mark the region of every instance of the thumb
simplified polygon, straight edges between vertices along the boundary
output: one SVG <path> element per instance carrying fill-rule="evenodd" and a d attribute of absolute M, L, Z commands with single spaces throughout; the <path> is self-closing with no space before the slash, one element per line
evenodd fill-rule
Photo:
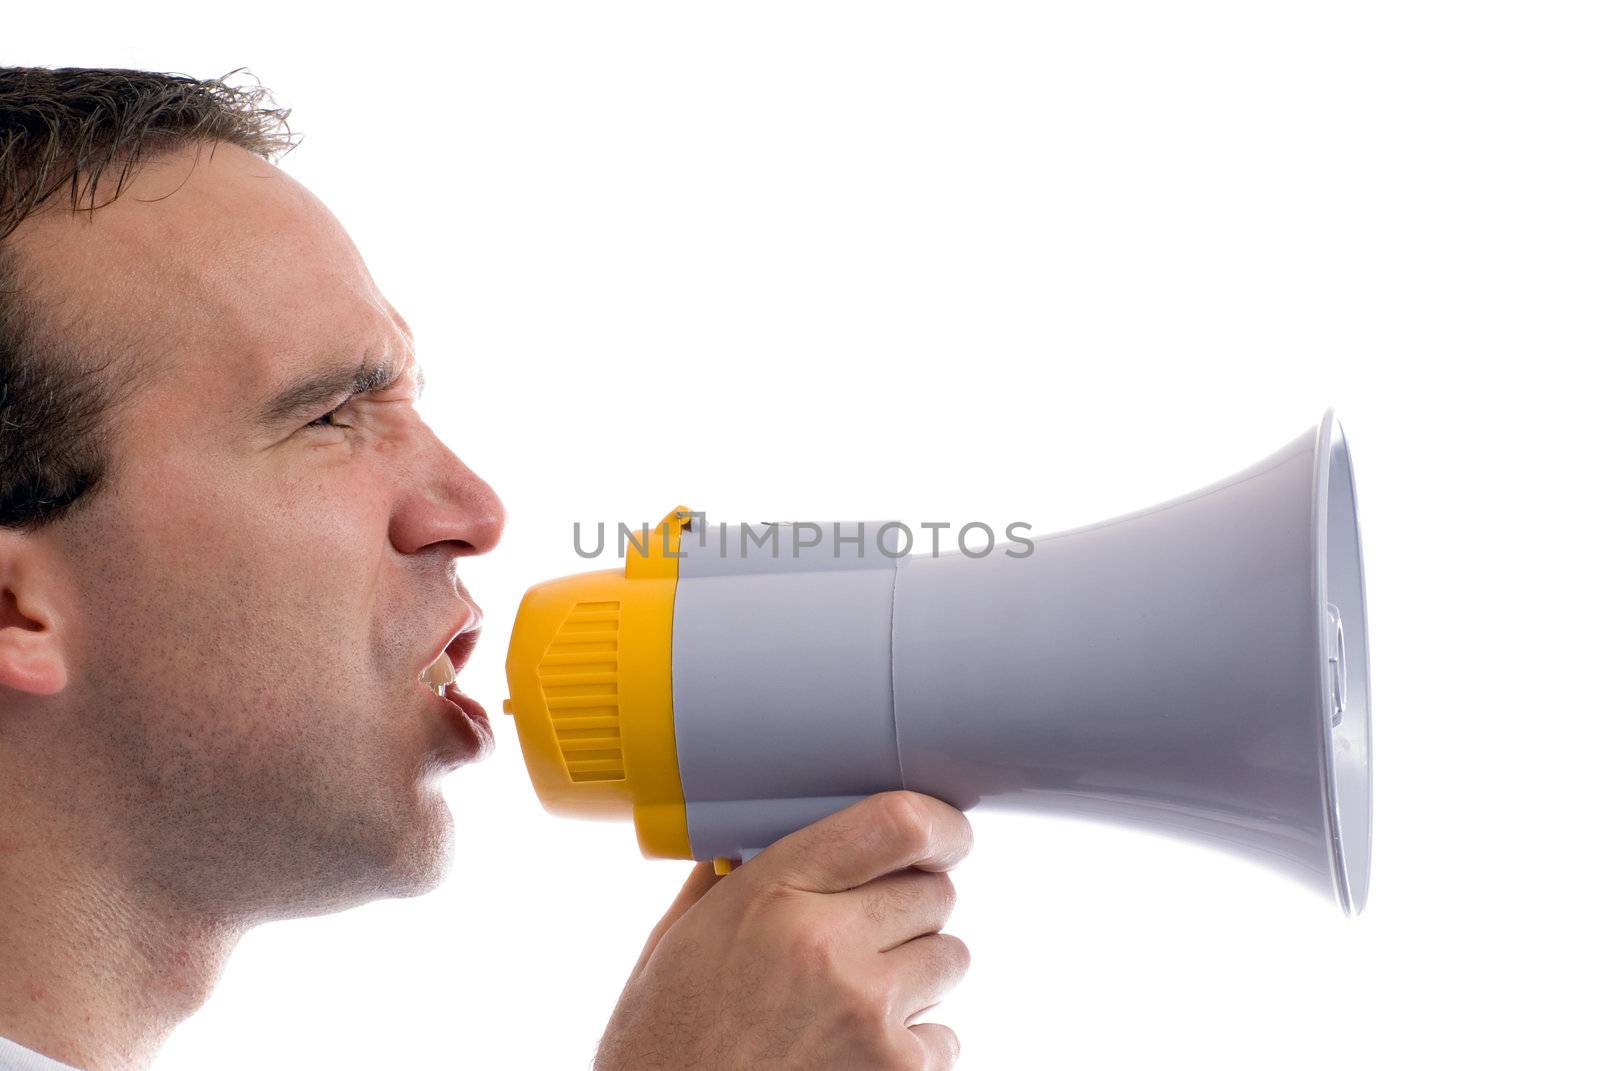
<path fill-rule="evenodd" d="M 651 932 L 629 978 L 629 984 L 643 971 L 655 949 L 672 925 L 679 919 L 708 891 L 721 879 L 713 871 L 713 864 L 703 861 L 692 868 L 683 886 L 672 903 Z"/>

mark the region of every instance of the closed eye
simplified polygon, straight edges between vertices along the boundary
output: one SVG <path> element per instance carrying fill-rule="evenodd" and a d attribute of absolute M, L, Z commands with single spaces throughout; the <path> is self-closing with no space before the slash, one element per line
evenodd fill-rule
<path fill-rule="evenodd" d="M 337 422 L 334 418 L 340 414 L 353 398 L 347 398 L 334 408 L 316 419 L 304 425 L 304 429 L 328 427 L 333 428 L 346 428 L 350 425 Z"/>

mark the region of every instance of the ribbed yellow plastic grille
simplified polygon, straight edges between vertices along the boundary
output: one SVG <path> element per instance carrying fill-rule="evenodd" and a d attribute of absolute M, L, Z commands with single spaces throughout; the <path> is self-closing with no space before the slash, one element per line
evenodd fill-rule
<path fill-rule="evenodd" d="M 536 671 L 567 774 L 575 782 L 612 781 L 626 778 L 621 746 L 618 686 L 621 603 L 616 601 L 575 603 L 549 646 Z"/>

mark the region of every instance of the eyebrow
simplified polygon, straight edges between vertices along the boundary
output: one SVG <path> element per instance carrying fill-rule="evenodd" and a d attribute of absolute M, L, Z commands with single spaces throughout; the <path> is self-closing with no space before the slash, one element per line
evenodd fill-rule
<path fill-rule="evenodd" d="M 261 409 L 261 423 L 269 427 L 279 425 L 291 419 L 314 414 L 357 395 L 390 387 L 400 378 L 400 368 L 384 359 L 365 358 L 358 363 L 324 369 L 289 385 L 274 395 Z M 416 373 L 418 395 L 423 390 L 424 378 L 418 367 Z"/>

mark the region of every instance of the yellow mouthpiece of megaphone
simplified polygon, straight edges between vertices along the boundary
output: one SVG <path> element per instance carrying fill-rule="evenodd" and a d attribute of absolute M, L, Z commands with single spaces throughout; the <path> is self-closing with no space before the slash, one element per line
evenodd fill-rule
<path fill-rule="evenodd" d="M 624 568 L 580 574 L 534 586 L 524 595 L 515 624 L 506 668 L 511 693 L 503 709 L 515 716 L 524 758 L 541 801 L 550 813 L 580 817 L 632 817 L 642 852 L 653 857 L 691 858 L 691 849 L 675 742 L 671 655 L 680 537 L 690 512 L 681 506 L 652 529 L 635 533 Z"/>

